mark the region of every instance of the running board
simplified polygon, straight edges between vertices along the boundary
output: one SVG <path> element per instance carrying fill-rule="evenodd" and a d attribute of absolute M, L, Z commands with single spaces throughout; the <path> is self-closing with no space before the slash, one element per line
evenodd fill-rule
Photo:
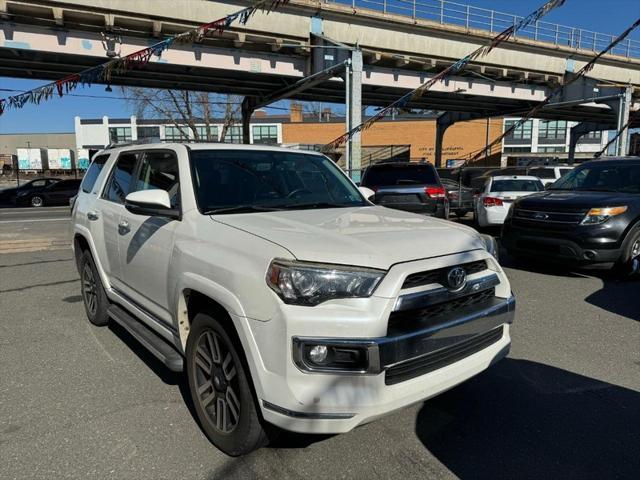
<path fill-rule="evenodd" d="M 144 324 L 118 305 L 112 304 L 108 309 L 108 315 L 115 321 L 124 328 L 151 353 L 161 361 L 166 367 L 175 372 L 183 372 L 183 357 L 179 352 Z"/>

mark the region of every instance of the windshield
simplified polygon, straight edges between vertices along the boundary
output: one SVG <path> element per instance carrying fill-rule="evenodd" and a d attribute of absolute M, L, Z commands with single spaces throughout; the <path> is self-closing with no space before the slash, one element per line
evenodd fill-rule
<path fill-rule="evenodd" d="M 195 193 L 199 209 L 204 213 L 235 213 L 289 209 L 344 207 L 363 206 L 368 204 L 357 189 L 330 159 L 323 156 L 293 152 L 246 150 L 192 150 L 191 155 Z"/>
<path fill-rule="evenodd" d="M 576 190 L 599 191 L 606 191 L 637 194 L 640 193 L 640 164 L 631 164 L 627 165 L 613 164 L 603 163 L 588 165 L 578 168 L 568 173 L 555 182 L 550 190 Z"/>
<path fill-rule="evenodd" d="M 535 192 L 544 190 L 543 184 L 538 180 L 517 180 L 497 180 L 493 181 L 490 191 L 493 192 L 513 192 L 518 191 Z"/>
<path fill-rule="evenodd" d="M 363 186 L 385 186 L 410 185 L 439 184 L 437 174 L 434 167 L 430 165 L 408 165 L 404 166 L 384 165 L 369 168 L 365 174 L 362 183 Z"/>

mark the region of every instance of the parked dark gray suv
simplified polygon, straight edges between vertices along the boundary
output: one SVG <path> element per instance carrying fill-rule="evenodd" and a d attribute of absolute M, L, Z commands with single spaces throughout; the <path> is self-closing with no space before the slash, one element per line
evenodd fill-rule
<path fill-rule="evenodd" d="M 369 199 L 377 204 L 391 208 L 443 218 L 449 218 L 449 203 L 446 190 L 441 182 L 437 172 L 433 165 L 426 163 L 385 163 L 370 166 L 364 173 L 361 184 L 375 192 L 374 196 Z"/>

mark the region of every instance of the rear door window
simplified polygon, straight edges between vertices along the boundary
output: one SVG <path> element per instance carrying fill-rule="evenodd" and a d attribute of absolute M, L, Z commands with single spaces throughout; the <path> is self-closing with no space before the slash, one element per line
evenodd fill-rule
<path fill-rule="evenodd" d="M 99 175 L 107 161 L 110 155 L 106 154 L 95 157 L 93 161 L 89 167 L 82 181 L 81 187 L 83 192 L 87 193 L 91 192 L 97 180 Z"/>
<path fill-rule="evenodd" d="M 398 166 L 389 165 L 387 166 L 380 166 L 372 167 L 368 169 L 362 183 L 364 187 L 369 185 L 376 186 L 386 185 L 390 186 L 409 185 L 440 184 L 434 167 L 430 165 Z"/>
<path fill-rule="evenodd" d="M 103 198 L 118 203 L 124 204 L 125 197 L 130 191 L 132 180 L 138 160 L 140 156 L 140 152 L 122 152 L 119 156 L 111 173 L 111 176 L 106 186 L 103 194 Z"/>

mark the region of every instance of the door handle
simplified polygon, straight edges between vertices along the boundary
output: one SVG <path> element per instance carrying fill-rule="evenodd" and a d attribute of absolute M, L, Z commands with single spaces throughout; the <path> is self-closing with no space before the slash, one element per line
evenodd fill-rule
<path fill-rule="evenodd" d="M 123 235 L 129 232 L 130 230 L 130 224 L 126 221 L 121 221 L 118 225 L 118 229 L 120 234 Z"/>
<path fill-rule="evenodd" d="M 96 211 L 89 211 L 87 214 L 87 218 L 92 221 L 98 220 L 99 216 L 98 212 Z"/>

